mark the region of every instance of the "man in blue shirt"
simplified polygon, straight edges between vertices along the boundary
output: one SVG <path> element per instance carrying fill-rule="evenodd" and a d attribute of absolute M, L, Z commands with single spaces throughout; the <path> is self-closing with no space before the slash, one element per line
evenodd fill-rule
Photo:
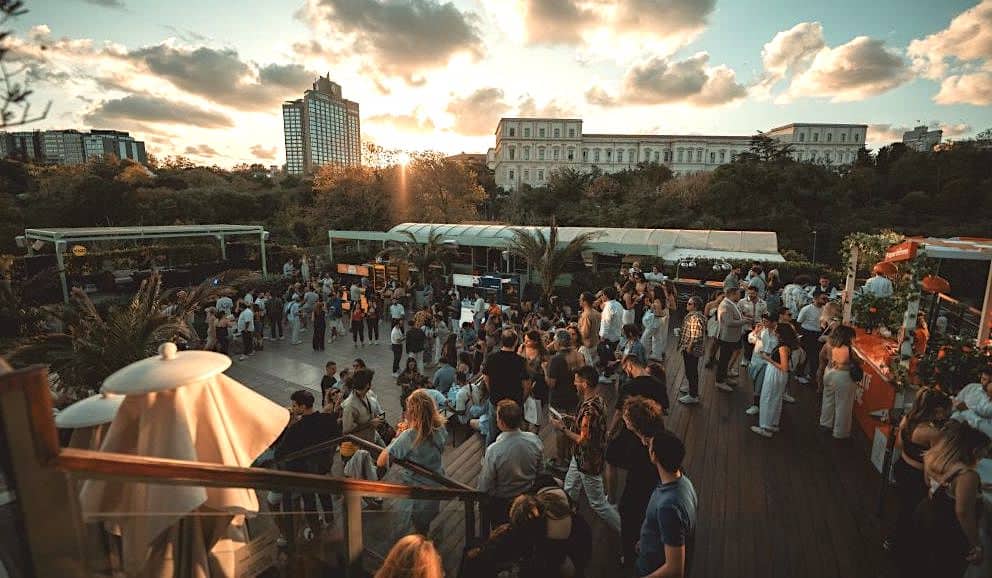
<path fill-rule="evenodd" d="M 446 360 L 441 360 L 441 367 L 436 370 L 433 376 L 432 382 L 433 388 L 439 391 L 443 394 L 447 395 L 455 381 L 456 373 L 455 368 Z"/>
<path fill-rule="evenodd" d="M 687 575 L 697 515 L 697 495 L 691 481 L 681 473 L 681 465 L 685 455 L 685 448 L 680 439 L 664 430 L 652 439 L 649 454 L 658 471 L 660 481 L 651 496 L 641 528 L 637 564 L 638 576 L 654 578 L 681 577 Z"/>

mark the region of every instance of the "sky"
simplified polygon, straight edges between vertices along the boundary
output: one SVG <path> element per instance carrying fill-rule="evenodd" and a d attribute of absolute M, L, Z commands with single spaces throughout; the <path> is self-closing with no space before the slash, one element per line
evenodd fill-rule
<path fill-rule="evenodd" d="M 901 132 L 919 124 L 943 128 L 945 139 L 966 138 L 992 125 L 992 0 L 835 0 L 827 3 L 784 0 L 220 0 L 26 0 L 27 13 L 7 24 L 16 32 L 6 43 L 9 61 L 24 65 L 36 109 L 51 101 L 51 112 L 36 128 L 108 128 L 131 131 L 155 156 L 184 155 L 197 162 L 228 167 L 241 162 L 284 164 L 281 102 L 300 97 L 320 73 L 343 86 L 344 97 L 361 103 L 362 139 L 392 149 L 482 153 L 494 145 L 495 125 L 501 116 L 564 116 L 584 119 L 584 133 L 751 134 L 795 121 L 869 124 L 868 143 L 875 148 L 901 138 Z"/>

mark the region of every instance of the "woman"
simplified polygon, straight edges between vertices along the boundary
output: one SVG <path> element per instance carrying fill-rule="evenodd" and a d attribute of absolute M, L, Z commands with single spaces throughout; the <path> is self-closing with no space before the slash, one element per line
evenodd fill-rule
<path fill-rule="evenodd" d="M 901 420 L 896 433 L 896 446 L 900 451 L 900 457 L 893 466 L 893 474 L 896 484 L 895 488 L 898 499 L 898 511 L 893 536 L 886 540 L 885 547 L 889 549 L 895 546 L 901 550 L 898 560 L 905 564 L 912 552 L 908 546 L 913 535 L 912 528 L 913 514 L 917 505 L 926 497 L 926 488 L 923 471 L 923 455 L 941 438 L 941 429 L 948 418 L 951 408 L 951 398 L 941 390 L 930 388 L 919 388 L 916 393 L 913 406 Z M 910 564 L 906 564 L 905 570 L 911 570 Z"/>
<path fill-rule="evenodd" d="M 828 361 L 823 377 L 823 390 L 820 417 L 820 427 L 831 432 L 835 439 L 847 439 L 851 432 L 854 399 L 857 385 L 851 376 L 852 354 L 851 347 L 855 333 L 851 326 L 839 325 L 831 332 L 825 347 L 830 349 L 826 354 Z"/>
<path fill-rule="evenodd" d="M 397 436 L 379 456 L 376 465 L 381 468 L 387 468 L 392 460 L 407 460 L 435 473 L 443 476 L 442 454 L 447 440 L 447 431 L 445 427 L 445 420 L 440 414 L 434 401 L 424 389 L 417 389 L 407 398 L 403 421 L 397 424 Z M 440 510 L 439 502 L 435 500 L 411 500 L 406 505 L 410 514 L 413 527 L 415 532 L 426 535 L 430 528 L 430 524 Z M 403 468 L 400 478 L 403 483 L 413 486 L 433 486 L 437 484 L 430 478 Z"/>
<path fill-rule="evenodd" d="M 397 541 L 390 550 L 379 570 L 375 573 L 375 578 L 443 578 L 444 574 L 441 558 L 432 542 L 423 536 L 416 534 L 410 534 Z"/>
<path fill-rule="evenodd" d="M 440 349 L 440 360 L 441 360 L 453 366 L 457 364 L 458 360 L 457 333 L 449 332 Z"/>
<path fill-rule="evenodd" d="M 916 535 L 923 539 L 913 549 L 920 557 L 914 566 L 921 576 L 962 577 L 969 564 L 979 565 L 986 554 L 981 545 L 978 521 L 981 506 L 980 479 L 975 468 L 979 460 L 988 455 L 990 443 L 988 436 L 966 424 L 953 421 L 947 424 L 943 437 L 924 456 L 924 474 L 928 489 L 928 498 L 920 502 L 915 513 Z"/>
<path fill-rule="evenodd" d="M 204 350 L 211 351 L 216 351 L 218 342 L 217 337 L 217 321 L 218 321 L 215 307 L 210 306 L 205 309 L 205 318 L 207 325 L 207 337 L 204 346 Z"/>
<path fill-rule="evenodd" d="M 779 424 L 784 393 L 789 377 L 791 351 L 797 347 L 797 336 L 793 327 L 786 323 L 778 323 L 775 332 L 778 342 L 777 348 L 772 355 L 762 352 L 761 357 L 767 361 L 761 391 L 759 406 L 759 425 L 750 428 L 754 433 L 770 439 L 779 429 Z"/>
<path fill-rule="evenodd" d="M 620 349 L 620 359 L 628 355 L 635 356 L 646 365 L 648 356 L 645 348 L 640 339 L 641 335 L 640 329 L 635 325 L 631 323 L 623 326 L 622 333 L 624 340 L 623 344 Z"/>
<path fill-rule="evenodd" d="M 637 445 L 631 453 L 626 481 L 618 506 L 622 520 L 621 531 L 622 551 L 624 566 L 632 569 L 636 556 L 635 548 L 650 498 L 659 481 L 657 469 L 651 461 L 647 449 L 654 436 L 665 429 L 662 406 L 654 400 L 640 396 L 634 396 L 626 399 L 621 410 L 623 423 L 627 431 L 637 439 Z"/>
<path fill-rule="evenodd" d="M 419 372 L 417 360 L 412 357 L 408 357 L 404 369 L 397 378 L 397 384 L 401 389 L 401 394 L 400 401 L 402 407 L 406 408 L 406 401 L 410 393 L 427 385 L 427 378 Z"/>
<path fill-rule="evenodd" d="M 665 357 L 670 318 L 669 311 L 663 299 L 655 297 L 646 309 L 642 319 L 643 333 L 641 341 L 649 359 L 663 361 Z"/>
<path fill-rule="evenodd" d="M 364 331 L 365 323 L 365 313 L 360 304 L 357 302 L 353 304 L 353 308 L 351 312 L 351 331 L 353 338 L 354 347 L 358 347 L 360 342 L 363 347 L 365 344 L 365 335 Z"/>
<path fill-rule="evenodd" d="M 367 300 L 368 304 L 368 308 L 365 312 L 365 319 L 367 327 L 367 333 L 370 344 L 378 344 L 380 337 L 380 305 L 378 301 L 374 296 L 370 296 Z"/>
<path fill-rule="evenodd" d="M 822 329 L 822 334 L 819 339 L 824 343 L 819 352 L 817 376 L 816 375 L 817 392 L 822 394 L 823 388 L 823 378 L 826 371 L 831 362 L 830 355 L 831 348 L 829 342 L 829 338 L 835 329 L 842 324 L 841 311 L 841 304 L 834 302 L 829 302 L 823 308 L 820 318 L 820 322 Z"/>
<path fill-rule="evenodd" d="M 725 296 L 724 291 L 717 291 L 712 296 L 711 300 L 705 304 L 703 312 L 707 320 L 707 328 L 706 339 L 709 352 L 705 366 L 708 370 L 714 366 L 717 352 L 716 342 L 717 334 L 719 330 L 719 323 L 717 317 L 718 308 Z"/>
<path fill-rule="evenodd" d="M 443 313 L 440 311 L 434 315 L 434 325 L 435 343 L 434 350 L 437 356 L 432 360 L 435 364 L 440 363 L 445 357 L 444 347 L 448 341 L 448 337 L 452 334 L 445 322 Z M 450 359 L 450 364 L 454 366 L 454 359 Z"/>
<path fill-rule="evenodd" d="M 625 325 L 635 323 L 637 303 L 637 297 L 633 283 L 628 282 L 623 288 L 621 294 L 621 303 L 623 306 L 622 323 Z"/>
<path fill-rule="evenodd" d="M 518 354 L 525 359 L 525 367 L 529 377 L 529 383 L 525 382 L 524 393 L 524 412 L 526 423 L 536 427 L 540 426 L 540 417 L 548 402 L 548 388 L 545 376 L 545 367 L 550 359 L 550 355 L 542 338 L 541 332 L 533 330 L 525 333 L 523 341 L 518 349 Z M 536 410 L 527 411 L 529 404 L 533 404 L 537 404 Z M 534 421 L 535 415 L 539 418 Z"/>
<path fill-rule="evenodd" d="M 214 313 L 215 321 L 215 330 L 217 341 L 216 350 L 222 354 L 229 355 L 230 338 L 231 328 L 233 324 L 233 317 L 222 310 Z"/>
<path fill-rule="evenodd" d="M 326 315 L 323 302 L 319 301 L 315 304 L 312 314 L 313 327 L 312 346 L 314 352 L 321 352 L 325 350 L 326 326 Z"/>

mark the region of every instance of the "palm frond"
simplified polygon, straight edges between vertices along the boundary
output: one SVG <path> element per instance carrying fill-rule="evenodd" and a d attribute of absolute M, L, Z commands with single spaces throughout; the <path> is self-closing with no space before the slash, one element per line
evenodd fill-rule
<path fill-rule="evenodd" d="M 565 270 L 569 262 L 588 248 L 590 242 L 601 234 L 597 232 L 588 232 L 578 235 L 561 247 L 559 229 L 553 220 L 547 235 L 540 229 L 530 230 L 517 228 L 511 230 L 512 235 L 507 244 L 507 249 L 516 256 L 526 261 L 539 278 L 545 298 L 552 294 L 555 281 Z"/>

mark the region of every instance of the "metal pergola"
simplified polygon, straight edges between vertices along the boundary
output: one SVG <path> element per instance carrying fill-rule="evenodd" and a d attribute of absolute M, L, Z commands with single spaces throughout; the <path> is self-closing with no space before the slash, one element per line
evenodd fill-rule
<path fill-rule="evenodd" d="M 265 243 L 269 235 L 263 226 L 249 225 L 212 224 L 206 225 L 131 226 L 127 227 L 103 227 L 26 229 L 19 243 L 27 247 L 28 255 L 35 255 L 35 242 L 52 243 L 54 247 L 64 300 L 68 302 L 69 295 L 65 263 L 65 253 L 71 244 L 91 242 L 131 240 L 152 240 L 170 238 L 205 237 L 215 237 L 220 244 L 222 258 L 227 260 L 226 237 L 256 235 L 259 239 L 262 274 L 267 276 L 266 253 Z"/>

